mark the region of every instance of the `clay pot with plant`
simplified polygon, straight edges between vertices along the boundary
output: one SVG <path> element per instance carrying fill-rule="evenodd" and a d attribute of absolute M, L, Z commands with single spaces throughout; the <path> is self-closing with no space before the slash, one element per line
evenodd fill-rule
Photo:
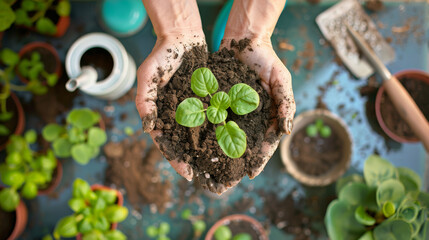
<path fill-rule="evenodd" d="M 33 130 L 28 130 L 24 136 L 12 135 L 6 148 L 7 155 L 4 163 L 0 164 L 0 173 L 2 182 L 9 187 L 3 189 L 0 193 L 0 207 L 5 211 L 11 212 L 15 210 L 20 203 L 20 195 L 27 199 L 34 199 L 38 194 L 47 193 L 54 190 L 61 180 L 62 176 L 62 171 L 61 166 L 50 149 L 44 154 L 34 152 L 30 147 L 31 144 L 35 143 L 37 139 L 37 133 Z M 39 191 L 46 190 L 43 192 Z"/>
<path fill-rule="evenodd" d="M 2 219 L 2 223 L 0 226 L 0 238 L 7 240 L 13 240 L 18 238 L 24 231 L 26 227 L 28 218 L 28 211 L 26 206 L 22 200 L 19 200 L 19 203 L 16 208 L 12 211 L 5 211 L 0 206 L 0 219 Z M 5 187 L 0 186 L 0 193 Z"/>
<path fill-rule="evenodd" d="M 235 214 L 222 218 L 211 227 L 206 235 L 205 240 L 264 240 L 268 240 L 268 235 L 264 228 L 258 221 L 253 218 L 246 215 L 239 214 Z"/>
<path fill-rule="evenodd" d="M 125 235 L 117 229 L 117 223 L 124 221 L 128 215 L 128 209 L 123 206 L 123 196 L 119 191 L 100 185 L 93 185 L 92 187 L 85 181 L 79 178 L 74 181 L 73 186 L 72 198 L 68 202 L 69 207 L 74 211 L 74 214 L 62 218 L 57 224 L 54 230 L 53 235 L 55 239 L 75 237 L 78 239 L 108 239 L 123 240 L 127 239 Z M 43 239 L 52 239 L 49 235 Z"/>
<path fill-rule="evenodd" d="M 67 116 L 65 125 L 60 125 L 55 123 L 49 124 L 43 128 L 42 133 L 43 138 L 48 142 L 52 144 L 54 155 L 60 158 L 67 158 L 71 157 L 78 163 L 85 166 L 91 159 L 96 157 L 99 155 L 100 149 L 107 141 L 107 137 L 100 114 L 87 108 L 81 109 L 73 109 Z"/>
<path fill-rule="evenodd" d="M 325 186 L 333 182 L 343 175 L 348 168 L 350 163 L 352 150 L 352 141 L 346 125 L 341 119 L 327 110 L 319 109 L 302 113 L 294 120 L 294 132 L 283 140 L 280 146 L 281 152 L 281 157 L 287 171 L 295 178 L 302 183 L 309 186 Z"/>
<path fill-rule="evenodd" d="M 49 0 L 45 1 L 29 0 L 12 0 L 8 1 L 0 1 L 0 10 L 2 14 L 2 20 L 0 26 L 0 31 L 4 31 L 11 27 L 11 25 L 15 23 L 16 25 L 21 26 L 45 35 L 57 37 L 63 36 L 67 30 L 70 23 L 70 10 L 71 8 L 69 0 Z"/>
<path fill-rule="evenodd" d="M 345 177 L 339 180 L 336 187 L 338 198 L 329 204 L 325 217 L 325 223 L 329 237 L 333 240 L 362 239 L 380 240 L 391 239 L 410 239 L 421 240 L 428 239 L 429 235 L 429 223 L 428 219 L 429 209 L 429 194 L 425 192 L 421 192 L 422 182 L 418 174 L 407 168 L 400 167 L 396 168 L 388 161 L 376 155 L 372 155 L 365 161 L 363 171 L 363 176 L 356 174 Z"/>

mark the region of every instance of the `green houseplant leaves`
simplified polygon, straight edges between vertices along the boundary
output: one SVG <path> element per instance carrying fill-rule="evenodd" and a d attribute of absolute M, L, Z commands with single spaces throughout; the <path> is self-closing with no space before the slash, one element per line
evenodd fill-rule
<path fill-rule="evenodd" d="M 188 127 L 195 127 L 199 126 L 203 124 L 205 120 L 204 108 L 203 104 L 200 99 L 194 98 L 189 98 L 181 102 L 177 108 L 176 113 L 176 121 L 181 125 Z"/>
<path fill-rule="evenodd" d="M 240 115 L 244 115 L 249 113 L 255 110 L 259 105 L 259 95 L 254 89 L 247 85 L 242 83 L 238 84 L 234 85 L 230 90 L 228 94 L 231 100 L 231 109 L 235 114 Z"/>
<path fill-rule="evenodd" d="M 218 126 L 216 129 L 216 137 L 219 144 L 221 148 L 226 154 L 228 156 L 232 158 L 237 158 L 244 154 L 246 147 L 246 135 L 244 131 L 240 129 L 238 125 L 234 121 L 230 121 L 222 126 Z"/>
<path fill-rule="evenodd" d="M 2 32 L 9 28 L 15 21 L 15 14 L 9 4 L 3 1 L 0 1 L 0 32 Z"/>
<path fill-rule="evenodd" d="M 192 90 L 197 96 L 202 97 L 206 97 L 207 95 L 215 93 L 218 89 L 218 83 L 215 77 L 211 71 L 207 68 L 200 68 L 196 70 L 192 73 L 191 80 L 191 88 Z"/>

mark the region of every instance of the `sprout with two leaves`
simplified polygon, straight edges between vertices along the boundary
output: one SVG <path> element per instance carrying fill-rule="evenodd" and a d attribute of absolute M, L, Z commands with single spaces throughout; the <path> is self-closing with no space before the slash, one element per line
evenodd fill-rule
<path fill-rule="evenodd" d="M 236 115 L 245 115 L 255 110 L 259 104 L 259 95 L 253 88 L 243 83 L 236 84 L 230 89 L 228 93 L 222 91 L 217 92 L 219 85 L 213 73 L 207 68 L 199 68 L 193 72 L 191 79 L 191 89 L 197 96 L 202 97 L 210 96 L 210 106 L 205 110 L 202 101 L 194 97 L 186 99 L 178 105 L 176 112 L 176 122 L 185 127 L 197 127 L 204 123 L 206 115 L 208 120 L 214 124 L 222 124 L 216 127 L 216 138 L 220 147 L 228 157 L 235 158 L 241 157 L 245 151 L 247 146 L 246 133 L 233 121 L 225 122 L 228 115 L 227 109 L 230 108 Z"/>

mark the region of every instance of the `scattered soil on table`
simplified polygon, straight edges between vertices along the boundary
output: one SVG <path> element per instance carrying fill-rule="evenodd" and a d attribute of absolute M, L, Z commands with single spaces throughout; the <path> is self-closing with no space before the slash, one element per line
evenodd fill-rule
<path fill-rule="evenodd" d="M 408 138 L 417 138 L 407 123 L 402 119 L 386 92 L 385 92 L 381 98 L 380 109 L 383 120 L 387 127 L 396 134 L 403 137 Z M 421 81 L 409 78 L 403 78 L 405 79 L 400 79 L 400 81 L 419 107 L 422 112 L 427 119 L 429 119 L 429 84 Z"/>
<path fill-rule="evenodd" d="M 384 5 L 382 1 L 380 0 L 367 0 L 364 5 L 366 9 L 370 10 L 371 11 L 376 12 L 381 11 L 384 7 Z"/>
<path fill-rule="evenodd" d="M 97 76 L 97 81 L 100 81 L 106 79 L 111 73 L 113 69 L 114 64 L 112 56 L 106 49 L 99 47 L 95 47 L 86 51 L 82 56 L 81 61 L 80 63 L 81 67 L 88 66 L 90 66 L 94 68 L 97 72 L 98 78 Z"/>
<path fill-rule="evenodd" d="M 44 69 L 49 73 L 54 73 L 57 67 L 58 62 L 56 62 L 56 58 L 54 57 L 50 51 L 42 47 L 37 47 L 32 50 L 24 53 L 21 58 L 22 59 L 26 59 L 30 60 L 33 53 L 34 52 L 38 52 L 40 55 L 40 60 L 43 64 L 44 65 Z"/>
<path fill-rule="evenodd" d="M 161 181 L 160 172 L 156 165 L 163 157 L 155 145 L 150 145 L 147 150 L 147 144 L 146 140 L 138 140 L 137 135 L 117 143 L 111 142 L 105 145 L 104 150 L 107 158 L 108 166 L 106 173 L 106 184 L 113 184 L 117 187 L 125 187 L 127 198 L 134 208 L 140 210 L 141 204 L 150 204 L 156 206 L 156 210 L 161 213 L 165 212 L 166 204 L 171 201 L 171 183 L 168 181 Z"/>
<path fill-rule="evenodd" d="M 0 122 L 0 124 L 2 124 L 7 127 L 10 131 L 10 134 L 13 134 L 15 131 L 17 127 L 18 119 L 18 111 L 14 101 L 13 101 L 11 97 L 9 97 L 6 101 L 6 110 L 7 108 L 8 112 L 12 112 L 13 114 L 12 118 L 8 121 L 4 122 Z M 9 139 L 10 135 L 6 135 L 8 136 L 0 136 L 0 145 L 2 145 L 6 143 Z"/>
<path fill-rule="evenodd" d="M 249 222 L 245 221 L 232 221 L 230 222 L 231 223 L 224 225 L 229 227 L 232 233 L 232 236 L 234 236 L 241 233 L 246 233 L 250 235 L 252 240 L 256 240 L 260 239 L 260 235 L 259 233 Z M 215 239 L 213 238 L 212 238 L 213 240 Z"/>
<path fill-rule="evenodd" d="M 205 46 L 196 46 L 184 54 L 182 64 L 165 87 L 158 90 L 158 98 L 157 102 L 158 116 L 155 126 L 155 130 L 160 130 L 164 132 L 163 136 L 157 138 L 161 150 L 167 159 L 178 159 L 190 164 L 194 172 L 194 180 L 198 180 L 202 186 L 213 191 L 218 187 L 217 183 L 226 184 L 240 179 L 253 169 L 261 166 L 263 160 L 257 157 L 266 131 L 271 122 L 271 100 L 267 92 L 262 88 L 260 77 L 250 68 L 234 58 L 234 52 L 224 49 L 209 55 L 205 50 Z M 238 116 L 228 109 L 227 121 L 234 120 L 247 135 L 247 150 L 241 158 L 233 159 L 227 157 L 218 145 L 215 134 L 216 126 L 207 121 L 200 127 L 191 128 L 183 127 L 175 122 L 175 111 L 179 103 L 189 97 L 198 97 L 191 91 L 190 81 L 193 71 L 201 67 L 208 67 L 214 74 L 219 83 L 219 91 L 228 92 L 233 85 L 239 83 L 246 83 L 258 92 L 260 99 L 259 107 L 253 112 L 243 116 Z M 250 43 L 243 41 L 233 42 L 241 52 Z M 268 136 L 267 141 L 274 143 L 280 138 L 281 132 Z M 211 97 L 200 98 L 207 107 Z"/>
<path fill-rule="evenodd" d="M 332 133 L 328 138 L 323 138 L 318 135 L 314 137 L 307 136 L 306 129 L 305 127 L 297 132 L 293 137 L 290 148 L 292 159 L 296 164 L 298 168 L 307 174 L 317 176 L 322 175 L 328 172 L 337 164 L 340 162 L 343 155 L 343 145 L 340 139 L 333 130 Z"/>
<path fill-rule="evenodd" d="M 6 240 L 10 235 L 13 231 L 15 225 L 16 219 L 16 213 L 15 211 L 11 212 L 6 212 L 0 209 L 0 218 L 2 223 L 0 225 L 0 240 Z"/>

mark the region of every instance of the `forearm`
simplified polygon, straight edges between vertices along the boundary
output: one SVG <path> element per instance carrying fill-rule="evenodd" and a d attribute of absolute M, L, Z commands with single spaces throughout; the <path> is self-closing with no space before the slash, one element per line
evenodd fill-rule
<path fill-rule="evenodd" d="M 154 31 L 158 37 L 164 37 L 172 34 L 197 32 L 202 31 L 202 26 L 197 4 L 195 0 L 142 0 L 154 27 Z"/>
<path fill-rule="evenodd" d="M 235 0 L 232 7 L 226 27 L 224 38 L 231 38 L 235 39 L 240 38 L 260 38 L 265 40 L 269 40 L 279 17 L 287 0 Z"/>

